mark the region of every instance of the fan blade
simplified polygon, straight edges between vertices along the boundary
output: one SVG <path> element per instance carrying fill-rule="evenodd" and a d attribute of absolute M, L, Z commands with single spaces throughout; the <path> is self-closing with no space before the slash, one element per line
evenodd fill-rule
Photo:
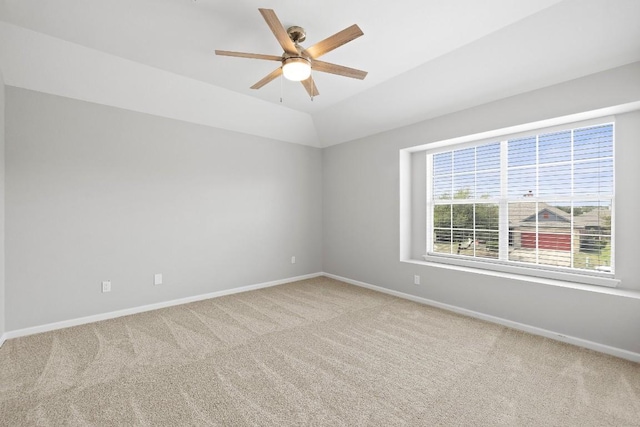
<path fill-rule="evenodd" d="M 321 41 L 306 49 L 306 53 L 312 58 L 317 58 L 349 42 L 363 35 L 363 31 L 355 24 L 347 28 Z"/>
<path fill-rule="evenodd" d="M 312 70 L 317 71 L 334 74 L 342 76 L 354 78 L 362 80 L 366 77 L 368 73 L 364 71 L 343 66 L 339 65 L 316 60 L 312 60 Z"/>
<path fill-rule="evenodd" d="M 283 61 L 281 56 L 270 55 L 258 54 L 238 52 L 218 50 L 215 50 L 215 54 L 218 55 L 224 56 L 239 57 L 255 59 L 269 60 L 276 61 Z"/>
<path fill-rule="evenodd" d="M 282 67 L 279 67 L 252 86 L 251 85 L 251 89 L 259 89 L 265 85 L 281 75 L 282 73 Z"/>
<path fill-rule="evenodd" d="M 290 38 L 277 16 L 273 10 L 269 9 L 260 9 L 259 10 L 268 25 L 278 41 L 281 46 L 286 53 L 293 55 L 298 55 L 298 52 L 293 42 Z"/>
<path fill-rule="evenodd" d="M 301 81 L 302 84 L 306 90 L 310 97 L 318 96 L 319 94 L 317 87 L 312 77 L 311 76 L 305 80 Z"/>

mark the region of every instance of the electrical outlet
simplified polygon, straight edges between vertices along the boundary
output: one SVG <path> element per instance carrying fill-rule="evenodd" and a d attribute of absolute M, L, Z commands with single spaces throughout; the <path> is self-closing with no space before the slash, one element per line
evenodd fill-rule
<path fill-rule="evenodd" d="M 154 285 L 161 285 L 163 283 L 162 274 L 155 274 L 154 277 Z"/>
<path fill-rule="evenodd" d="M 415 285 L 419 285 L 420 283 L 420 276 L 418 275 L 414 275 L 414 283 Z"/>
<path fill-rule="evenodd" d="M 111 290 L 111 281 L 103 281 L 102 284 L 102 291 L 103 293 L 110 292 Z"/>
<path fill-rule="evenodd" d="M 291 258 L 291 264 L 295 264 L 296 262 L 296 258 L 297 257 L 293 256 Z"/>

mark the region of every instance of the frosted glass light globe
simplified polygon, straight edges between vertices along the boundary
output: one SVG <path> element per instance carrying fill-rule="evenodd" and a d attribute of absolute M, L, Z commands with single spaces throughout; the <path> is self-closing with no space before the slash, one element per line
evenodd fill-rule
<path fill-rule="evenodd" d="M 285 78 L 292 81 L 302 81 L 307 79 L 311 74 L 311 66 L 309 61 L 304 58 L 300 57 L 293 57 L 291 58 L 286 58 L 283 62 L 282 70 Z"/>

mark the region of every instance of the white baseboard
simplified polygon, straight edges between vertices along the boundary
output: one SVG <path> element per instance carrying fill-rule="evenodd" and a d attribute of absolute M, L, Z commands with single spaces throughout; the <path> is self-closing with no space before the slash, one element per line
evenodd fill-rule
<path fill-rule="evenodd" d="M 622 349 L 571 336 L 525 324 L 467 309 L 416 296 L 351 279 L 327 273 L 323 273 L 324 276 L 362 287 L 370 289 L 405 299 L 454 312 L 460 314 L 494 323 L 518 330 L 596 351 L 640 363 L 640 353 L 637 353 Z"/>
<path fill-rule="evenodd" d="M 318 277 L 323 275 L 323 273 L 314 273 L 251 285 L 219 291 L 162 302 L 99 314 L 36 326 L 5 332 L 0 339 L 0 347 L 4 340 L 15 338 L 81 325 L 95 322 L 164 308 L 208 299 L 265 288 L 302 280 Z"/>
<path fill-rule="evenodd" d="M 454 312 L 460 314 L 498 324 L 515 329 L 611 355 L 635 362 L 640 363 L 640 354 L 571 336 L 494 316 L 420 297 L 332 274 L 319 272 L 241 287 L 188 297 L 126 309 L 57 322 L 6 332 L 0 336 L 0 348 L 6 340 L 69 327 L 145 312 L 188 303 L 259 289 L 275 286 L 291 282 L 324 276 L 405 299 Z"/>

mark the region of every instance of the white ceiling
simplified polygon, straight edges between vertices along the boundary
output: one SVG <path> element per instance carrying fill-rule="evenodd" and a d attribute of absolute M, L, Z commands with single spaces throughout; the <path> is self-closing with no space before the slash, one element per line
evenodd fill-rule
<path fill-rule="evenodd" d="M 4 0 L 0 2 L 1 40 L 0 65 L 7 84 L 284 140 L 320 146 L 334 144 L 640 60 L 640 0 L 408 0 L 393 2 L 372 1 L 306 0 L 223 1 L 215 0 Z M 357 22 L 365 35 L 324 56 L 322 60 L 369 71 L 364 81 L 320 73 L 313 74 L 321 95 L 311 101 L 300 84 L 278 79 L 257 91 L 248 88 L 279 65 L 270 61 L 214 56 L 215 49 L 280 55 L 281 49 L 258 11 L 258 7 L 274 9 L 285 27 L 298 24 L 307 30 L 307 47 Z M 233 119 L 231 113 L 242 113 L 242 120 Z M 141 93 L 140 85 L 150 85 Z"/>

